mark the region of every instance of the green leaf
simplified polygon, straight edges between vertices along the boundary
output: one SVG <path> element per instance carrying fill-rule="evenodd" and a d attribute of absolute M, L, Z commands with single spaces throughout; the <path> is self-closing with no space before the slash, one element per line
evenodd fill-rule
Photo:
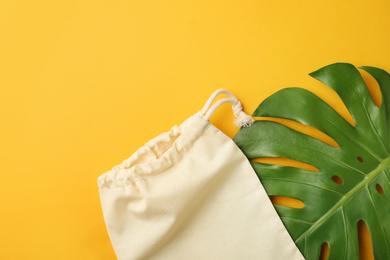
<path fill-rule="evenodd" d="M 277 205 L 275 207 L 294 241 L 307 259 L 319 259 L 321 245 L 326 241 L 329 246 L 329 259 L 359 259 L 358 233 L 357 226 L 359 219 L 366 223 L 371 236 L 375 259 L 390 259 L 390 159 L 389 155 L 390 143 L 389 133 L 390 127 L 390 75 L 383 70 L 372 67 L 360 67 L 376 79 L 379 84 L 382 96 L 382 103 L 380 107 L 376 106 L 359 71 L 352 64 L 342 63 L 335 63 L 322 68 L 309 75 L 322 82 L 335 91 L 343 101 L 355 122 L 355 127 L 350 124 L 325 102 L 309 91 L 298 88 L 289 88 L 279 91 L 262 102 L 254 113 L 254 117 L 277 117 L 291 120 L 316 128 L 336 141 L 341 148 L 335 147 L 278 123 L 264 120 L 257 120 L 252 127 L 242 128 L 233 139 L 249 159 L 276 157 L 282 157 L 306 163 L 318 168 L 319 172 L 310 171 L 298 168 L 268 164 L 251 161 L 253 166 L 268 194 L 294 198 L 302 201 L 306 205 L 301 209 Z M 340 185 L 332 180 L 332 176 L 338 176 L 344 182 Z M 382 195 L 377 189 L 377 183 L 384 190 Z"/>

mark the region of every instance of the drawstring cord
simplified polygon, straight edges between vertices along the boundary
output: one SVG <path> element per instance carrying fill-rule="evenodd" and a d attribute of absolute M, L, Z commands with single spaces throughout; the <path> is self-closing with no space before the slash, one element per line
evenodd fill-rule
<path fill-rule="evenodd" d="M 232 105 L 233 114 L 235 118 L 234 125 L 240 128 L 243 127 L 250 127 L 254 123 L 254 119 L 242 110 L 242 106 L 240 102 L 232 93 L 224 89 L 219 89 L 212 94 L 201 111 L 201 113 L 204 117 L 204 119 L 209 120 L 212 115 L 216 110 L 220 106 L 225 103 L 231 103 Z M 221 94 L 225 94 L 229 96 L 229 98 L 225 98 L 218 100 L 212 107 L 211 105 L 215 98 Z"/>

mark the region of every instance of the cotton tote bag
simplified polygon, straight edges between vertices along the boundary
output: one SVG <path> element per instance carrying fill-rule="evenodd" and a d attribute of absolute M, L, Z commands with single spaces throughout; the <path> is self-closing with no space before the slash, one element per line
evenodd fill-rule
<path fill-rule="evenodd" d="M 209 99 L 203 109 L 186 120 L 179 126 L 175 126 L 168 132 L 162 134 L 151 140 L 135 152 L 132 156 L 99 177 L 98 184 L 104 218 L 111 242 L 118 259 L 122 260 L 135 259 L 225 259 L 250 259 L 289 260 L 304 259 L 287 232 L 259 180 L 246 157 L 231 139 L 210 123 L 209 118 L 222 103 L 231 103 L 238 127 L 245 126 L 250 127 L 254 120 L 242 111 L 241 103 L 227 90 L 218 90 Z M 219 100 L 212 106 L 213 101 L 220 93 L 230 96 Z"/>

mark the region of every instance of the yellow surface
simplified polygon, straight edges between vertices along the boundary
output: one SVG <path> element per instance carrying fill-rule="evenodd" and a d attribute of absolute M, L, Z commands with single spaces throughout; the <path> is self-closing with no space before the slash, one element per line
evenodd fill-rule
<path fill-rule="evenodd" d="M 375 66 L 390 71 L 390 1 L 337 0 L 317 1 L 145 1 L 77 1 L 71 0 L 41 1 L 1 0 L 0 5 L 0 153 L 1 175 L 0 203 L 1 207 L 0 259 L 115 259 L 102 216 L 96 181 L 98 176 L 124 160 L 150 139 L 180 123 L 200 109 L 210 94 L 217 88 L 228 88 L 243 102 L 246 111 L 251 114 L 261 101 L 281 88 L 296 86 L 312 90 L 347 117 L 347 112 L 335 94 L 306 74 L 334 62 L 350 62 L 357 66 Z M 212 122 L 231 137 L 235 135 L 230 106 L 224 105 L 213 115 Z M 372 90 L 378 103 L 378 93 L 374 86 Z"/>

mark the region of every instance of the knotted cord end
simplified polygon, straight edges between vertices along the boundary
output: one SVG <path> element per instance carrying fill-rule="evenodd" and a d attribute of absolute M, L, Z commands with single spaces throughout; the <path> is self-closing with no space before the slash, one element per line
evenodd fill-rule
<path fill-rule="evenodd" d="M 234 125 L 235 125 L 239 128 L 244 127 L 250 127 L 255 121 L 252 117 L 248 115 L 244 112 L 242 111 L 242 107 L 240 102 L 238 100 L 238 102 L 233 108 L 233 113 L 235 118 Z"/>
<path fill-rule="evenodd" d="M 248 127 L 252 126 L 255 121 L 252 117 L 246 114 L 245 112 L 241 111 L 240 112 L 235 118 L 234 125 L 235 125 L 240 128 L 243 127 Z"/>

